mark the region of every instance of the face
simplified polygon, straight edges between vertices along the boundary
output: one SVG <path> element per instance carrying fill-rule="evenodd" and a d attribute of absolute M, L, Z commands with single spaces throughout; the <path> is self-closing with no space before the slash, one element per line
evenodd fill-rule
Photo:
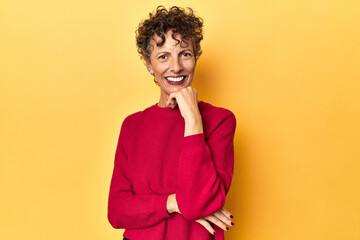
<path fill-rule="evenodd" d="M 150 43 L 153 47 L 151 52 L 150 59 L 146 61 L 147 68 L 150 73 L 154 75 L 160 86 L 161 90 L 161 97 L 165 97 L 174 92 L 191 85 L 193 79 L 195 67 L 196 65 L 192 42 L 190 40 L 187 47 L 183 46 L 171 37 L 173 31 L 169 30 L 165 35 L 165 43 L 161 46 L 156 46 L 156 43 L 161 41 L 162 39 L 156 35 Z M 181 35 L 177 34 L 175 38 L 181 41 Z"/>

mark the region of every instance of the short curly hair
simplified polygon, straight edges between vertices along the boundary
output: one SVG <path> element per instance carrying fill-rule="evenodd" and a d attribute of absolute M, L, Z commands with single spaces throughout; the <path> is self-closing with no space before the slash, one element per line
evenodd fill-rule
<path fill-rule="evenodd" d="M 157 46 L 162 46 L 165 42 L 165 33 L 169 30 L 173 30 L 172 38 L 181 44 L 184 43 L 187 47 L 189 43 L 188 40 L 192 42 L 194 50 L 195 60 L 199 58 L 202 52 L 200 45 L 200 42 L 203 38 L 202 28 L 203 26 L 203 20 L 199 17 L 196 16 L 191 8 L 187 8 L 188 12 L 183 8 L 174 6 L 168 10 L 163 6 L 161 5 L 157 7 L 155 14 L 149 13 L 149 18 L 140 23 L 136 31 L 136 43 L 138 52 L 144 60 L 150 60 L 151 48 L 150 42 L 154 35 L 161 37 L 162 41 L 157 43 Z M 182 38 L 182 42 L 174 37 L 176 33 L 180 34 Z"/>

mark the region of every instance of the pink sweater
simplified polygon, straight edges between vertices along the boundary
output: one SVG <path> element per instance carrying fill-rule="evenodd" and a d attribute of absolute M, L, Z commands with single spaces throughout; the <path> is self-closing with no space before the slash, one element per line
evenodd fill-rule
<path fill-rule="evenodd" d="M 197 134 L 184 137 L 184 131 L 185 123 L 178 108 L 162 108 L 155 104 L 143 110 L 130 115 L 123 121 L 115 155 L 114 168 L 110 186 L 108 205 L 108 219 L 113 228 L 125 228 L 124 237 L 134 240 L 194 240 L 225 239 L 223 230 L 215 226 L 215 238 L 201 225 L 194 220 L 213 214 L 225 205 L 225 198 L 230 186 L 233 174 L 234 160 L 233 138 L 236 126 L 236 120 L 234 115 L 231 111 L 200 101 L 198 105 L 202 117 L 204 133 Z M 176 192 L 176 198 L 181 214 L 175 213 L 168 215 L 166 208 L 167 196 Z"/>

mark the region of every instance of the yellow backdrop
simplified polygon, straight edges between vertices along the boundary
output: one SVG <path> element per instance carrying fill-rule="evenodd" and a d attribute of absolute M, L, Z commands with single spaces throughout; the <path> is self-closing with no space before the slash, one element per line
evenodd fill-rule
<path fill-rule="evenodd" d="M 198 89 L 200 99 L 232 110 L 237 117 L 236 148 L 236 168 L 226 207 L 235 217 L 235 226 L 226 234 L 228 239 L 255 240 L 360 240 L 360 3 L 356 0 L 260 1 L 256 0 L 230 1 L 148 1 L 144 0 L 130 1 L 95 1 L 1 0 L 0 5 L 0 187 L 0 239 L 60 240 L 69 239 L 121 239 L 122 231 L 113 229 L 107 220 L 107 200 L 117 139 L 122 121 L 128 115 L 156 103 L 160 93 L 136 52 L 134 32 L 139 22 L 160 3 L 168 7 L 173 5 L 190 6 L 205 20 L 203 54 L 199 60 L 193 87 Z"/>

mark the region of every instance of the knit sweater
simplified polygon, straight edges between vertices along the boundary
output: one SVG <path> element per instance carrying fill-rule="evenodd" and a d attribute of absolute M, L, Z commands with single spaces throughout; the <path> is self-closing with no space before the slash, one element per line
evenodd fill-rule
<path fill-rule="evenodd" d="M 204 132 L 184 137 L 185 123 L 178 107 L 174 109 L 158 107 L 157 103 L 143 110 L 127 116 L 122 123 L 115 155 L 114 166 L 109 192 L 108 205 L 108 219 L 112 227 L 125 229 L 124 237 L 134 240 L 208 240 L 213 239 L 220 240 L 224 239 L 224 232 L 218 226 L 212 225 L 216 232 L 213 237 L 204 227 L 194 221 L 212 214 L 224 206 L 226 194 L 229 190 L 232 178 L 234 165 L 234 154 L 233 141 L 236 125 L 235 115 L 230 111 L 224 108 L 216 107 L 201 100 L 198 105 L 202 120 Z M 168 214 L 166 207 L 168 195 L 175 193 L 180 213 Z"/>

